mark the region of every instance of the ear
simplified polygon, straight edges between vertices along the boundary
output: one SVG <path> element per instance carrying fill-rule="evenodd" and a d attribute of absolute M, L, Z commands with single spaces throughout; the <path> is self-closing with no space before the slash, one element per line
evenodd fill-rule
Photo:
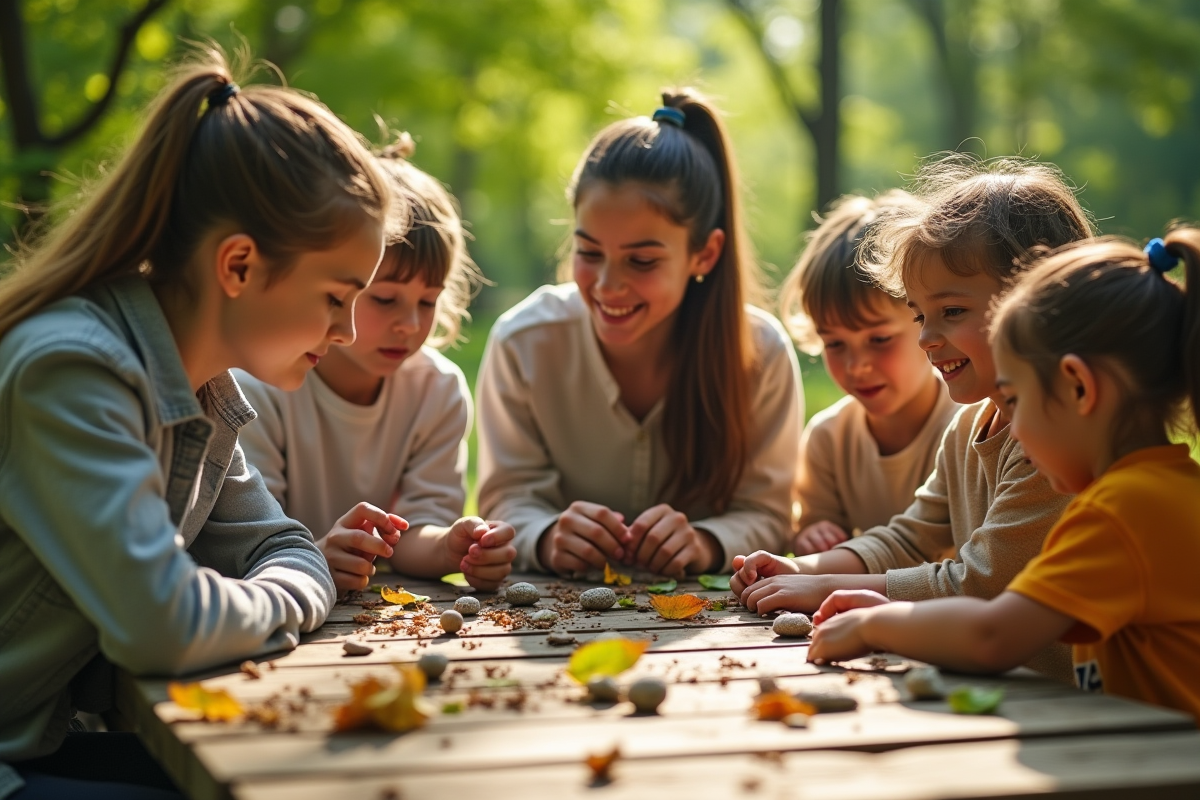
<path fill-rule="evenodd" d="M 244 233 L 235 233 L 224 238 L 217 245 L 215 256 L 215 265 L 217 282 L 221 289 L 228 297 L 233 298 L 240 296 L 267 266 L 253 238 Z"/>
<path fill-rule="evenodd" d="M 698 251 L 692 255 L 692 262 L 690 272 L 692 276 L 707 275 L 714 267 L 716 263 L 722 255 L 726 236 L 724 230 L 718 228 L 711 232 L 704 246 Z"/>
<path fill-rule="evenodd" d="M 1082 358 L 1074 354 L 1068 354 L 1061 358 L 1059 364 L 1059 374 L 1066 386 L 1067 392 L 1065 402 L 1075 409 L 1077 413 L 1083 416 L 1090 414 L 1096 409 L 1098 402 L 1098 382 L 1096 373 Z"/>

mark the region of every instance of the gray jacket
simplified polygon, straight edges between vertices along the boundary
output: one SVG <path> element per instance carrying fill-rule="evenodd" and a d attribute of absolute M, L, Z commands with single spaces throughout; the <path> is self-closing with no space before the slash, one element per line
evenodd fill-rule
<path fill-rule="evenodd" d="M 111 662 L 136 674 L 174 675 L 295 647 L 301 634 L 320 626 L 336 598 L 325 560 L 305 527 L 285 516 L 237 445 L 238 430 L 255 416 L 231 375 L 224 373 L 193 393 L 160 305 L 145 280 L 128 277 L 57 302 L 17 326 L 0 341 L 0 761 L 22 760 L 56 750 L 76 709 L 103 711 Z M 0 786 L 15 775 L 0 763 Z"/>

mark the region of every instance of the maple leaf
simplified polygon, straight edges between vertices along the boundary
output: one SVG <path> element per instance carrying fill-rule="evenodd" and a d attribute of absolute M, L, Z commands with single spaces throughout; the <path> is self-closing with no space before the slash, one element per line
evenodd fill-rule
<path fill-rule="evenodd" d="M 622 586 L 630 585 L 632 581 L 632 577 L 627 575 L 616 572 L 608 563 L 605 563 L 604 580 L 605 584 L 614 584 Z"/>
<path fill-rule="evenodd" d="M 620 756 L 619 746 L 614 746 L 612 750 L 606 753 L 598 754 L 589 754 L 584 761 L 591 772 L 593 785 L 603 785 L 612 781 L 611 771 L 614 764 Z"/>
<path fill-rule="evenodd" d="M 784 691 L 775 691 L 762 694 L 755 698 L 752 709 L 757 719 L 762 720 L 779 721 L 794 713 L 812 715 L 816 713 L 816 708 L 810 704 L 797 699 Z"/>
<path fill-rule="evenodd" d="M 198 683 L 187 683 L 171 682 L 168 686 L 168 694 L 171 700 L 184 709 L 199 712 L 204 720 L 212 722 L 230 721 L 244 716 L 244 710 L 240 703 L 224 689 L 209 690 Z"/>
<path fill-rule="evenodd" d="M 663 619 L 673 620 L 689 619 L 705 609 L 705 603 L 703 599 L 690 594 L 671 596 L 650 596 L 650 603 Z"/>
<path fill-rule="evenodd" d="M 428 600 L 428 596 L 417 595 L 409 592 L 401 588 L 394 590 L 386 586 L 382 586 L 380 592 L 382 599 L 390 603 L 401 606 L 419 602 L 424 602 Z"/>
<path fill-rule="evenodd" d="M 648 641 L 619 638 L 590 642 L 580 647 L 570 656 L 567 671 L 579 684 L 586 684 L 589 679 L 597 675 L 614 676 L 634 665 L 649 645 Z"/>

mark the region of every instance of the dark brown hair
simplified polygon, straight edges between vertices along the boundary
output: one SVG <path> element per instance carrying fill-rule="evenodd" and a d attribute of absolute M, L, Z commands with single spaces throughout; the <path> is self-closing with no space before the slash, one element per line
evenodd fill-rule
<path fill-rule="evenodd" d="M 202 238 L 220 223 L 232 224 L 253 238 L 278 278 L 302 252 L 334 248 L 368 220 L 386 216 L 390 197 L 387 184 L 364 142 L 320 102 L 294 89 L 264 85 L 247 86 L 226 99 L 209 104 L 209 97 L 233 84 L 233 73 L 221 49 L 206 45 L 182 68 L 148 111 L 145 126 L 116 167 L 86 196 L 78 210 L 53 229 L 42 243 L 23 253 L 13 274 L 0 283 L 0 335 L 45 306 L 99 281 L 140 273 L 151 281 L 188 285 L 185 268 Z"/>
<path fill-rule="evenodd" d="M 1181 260 L 1186 286 L 1153 268 L 1143 250 L 1127 240 L 1108 238 L 1061 248 L 1035 264 L 996 307 L 991 328 L 993 341 L 1033 367 L 1046 394 L 1051 394 L 1062 357 L 1074 353 L 1095 369 L 1107 370 L 1120 381 L 1126 394 L 1115 437 L 1118 441 L 1131 430 L 1149 430 L 1157 425 L 1195 429 L 1200 426 L 1200 290 L 1200 229 L 1179 227 L 1165 237 L 1166 249 Z M 1180 413 L 1190 405 L 1189 414 Z"/>
<path fill-rule="evenodd" d="M 406 210 L 407 214 L 393 215 L 386 232 L 388 245 L 376 279 L 406 283 L 418 277 L 429 287 L 444 287 L 437 304 L 435 327 L 428 340 L 430 345 L 441 348 L 453 344 L 458 340 L 463 321 L 470 319 L 468 307 L 476 289 L 483 281 L 482 275 L 470 256 L 466 246 L 466 235 L 456 202 L 443 184 L 408 161 L 415 150 L 415 144 L 409 134 L 401 133 L 395 142 L 378 153 L 380 165 L 391 180 L 396 204 Z"/>
<path fill-rule="evenodd" d="M 916 217 L 900 217 L 873 228 L 863 253 L 863 265 L 878 285 L 895 296 L 903 296 L 906 279 L 931 257 L 939 258 L 952 273 L 963 276 L 985 273 L 1004 284 L 1018 271 L 1034 246 L 1057 247 L 1092 236 L 1091 222 L 1059 170 L 1052 165 L 1015 157 L 985 160 L 966 154 L 951 154 L 923 165 L 910 188 L 927 209 Z"/>
<path fill-rule="evenodd" d="M 675 358 L 663 413 L 664 444 L 670 464 L 666 487 L 675 506 L 705 504 L 719 514 L 727 510 L 749 458 L 752 429 L 750 393 L 757 356 L 744 304 L 761 299 L 761 285 L 743 226 L 738 193 L 738 175 L 728 134 L 713 104 L 692 89 L 663 92 L 663 105 L 683 111 L 684 126 L 640 116 L 611 124 L 595 137 L 577 167 L 567 194 L 573 205 L 595 183 L 614 186 L 633 181 L 647 187 L 647 196 L 667 218 L 688 228 L 691 251 L 700 251 L 716 228 L 725 231 L 724 250 L 703 283 L 689 282 L 677 315 L 671 345 Z"/>
<path fill-rule="evenodd" d="M 902 190 L 891 190 L 875 197 L 847 196 L 836 201 L 814 231 L 809 234 L 804 251 L 782 286 L 780 301 L 781 316 L 785 326 L 801 350 L 811 355 L 821 353 L 822 343 L 816 331 L 821 325 L 832 324 L 860 330 L 873 324 L 872 313 L 883 305 L 899 302 L 878 288 L 860 264 L 859 250 L 869 229 L 885 218 L 903 215 L 914 216 L 922 206 L 911 194 Z"/>

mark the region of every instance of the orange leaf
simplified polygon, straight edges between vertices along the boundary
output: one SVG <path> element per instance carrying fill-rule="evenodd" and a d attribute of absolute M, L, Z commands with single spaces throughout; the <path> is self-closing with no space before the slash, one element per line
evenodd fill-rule
<path fill-rule="evenodd" d="M 619 747 L 615 746 L 609 753 L 591 754 L 586 757 L 585 762 L 591 772 L 593 784 L 606 784 L 612 781 L 611 771 L 613 765 L 620 756 Z"/>
<path fill-rule="evenodd" d="M 385 586 L 380 589 L 381 598 L 390 603 L 402 606 L 418 602 L 423 602 L 429 600 L 428 596 L 417 595 L 409 592 L 401 588 L 394 590 L 389 587 Z"/>
<path fill-rule="evenodd" d="M 351 696 L 350 700 L 335 709 L 334 728 L 338 731 L 351 730 L 365 726 L 371 718 L 371 710 L 367 707 L 366 702 L 369 698 L 383 690 L 386 686 L 372 674 L 349 685 Z"/>
<path fill-rule="evenodd" d="M 694 616 L 705 609 L 705 600 L 694 595 L 687 594 L 672 596 L 661 596 L 655 595 L 650 597 L 650 603 L 663 619 L 672 620 L 686 619 Z"/>
<path fill-rule="evenodd" d="M 168 693 L 171 700 L 184 709 L 200 712 L 204 720 L 212 722 L 219 721 L 230 721 L 242 717 L 245 712 L 239 702 L 223 689 L 211 690 L 204 687 L 199 683 L 185 683 L 171 682 L 168 686 Z"/>
<path fill-rule="evenodd" d="M 816 708 L 808 703 L 801 701 L 784 691 L 775 691 L 760 695 L 755 699 L 752 709 L 757 719 L 762 720 L 780 721 L 791 714 L 796 713 L 811 715 L 816 713 Z"/>
<path fill-rule="evenodd" d="M 397 683 L 386 684 L 372 675 L 350 685 L 351 697 L 349 701 L 335 710 L 335 730 L 342 731 L 365 727 L 373 727 L 394 732 L 402 732 L 423 726 L 431 715 L 429 703 L 421 694 L 425 687 L 425 675 L 412 664 L 394 665 L 398 675 Z"/>
<path fill-rule="evenodd" d="M 610 565 L 606 562 L 604 573 L 604 580 L 605 584 L 616 584 L 622 586 L 630 585 L 632 580 L 632 576 L 619 573 L 612 569 Z"/>

